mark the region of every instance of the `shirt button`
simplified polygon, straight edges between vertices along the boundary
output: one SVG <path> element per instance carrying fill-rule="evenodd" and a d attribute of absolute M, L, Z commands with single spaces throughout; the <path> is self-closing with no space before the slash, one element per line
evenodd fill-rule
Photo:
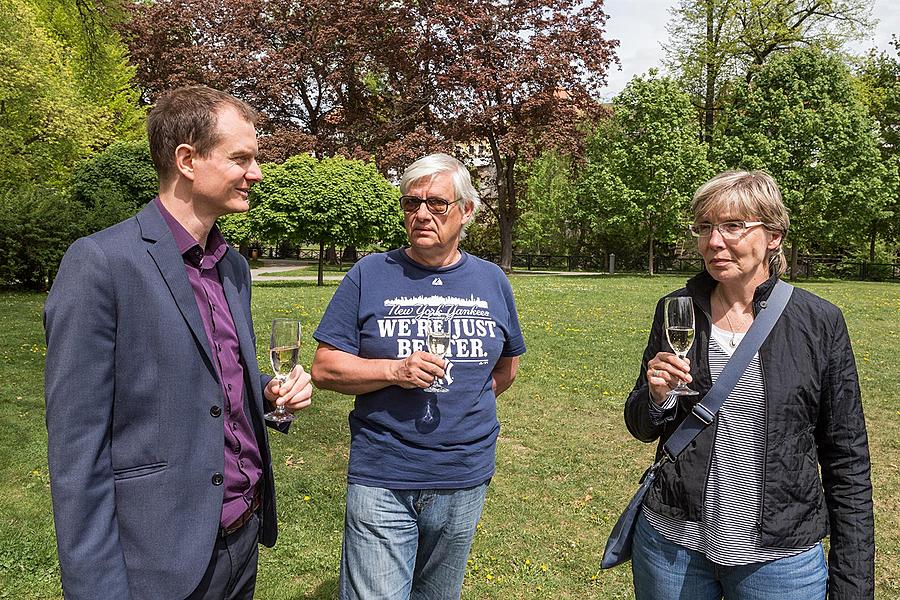
<path fill-rule="evenodd" d="M 213 417 L 217 418 L 221 416 L 222 412 L 222 411 L 221 407 L 215 405 L 210 408 L 210 415 Z"/>
<path fill-rule="evenodd" d="M 239 454 L 241 450 L 241 447 L 240 442 L 238 442 L 233 450 L 235 454 Z"/>
<path fill-rule="evenodd" d="M 220 344 L 216 344 L 216 348 L 218 352 L 221 352 L 222 350 L 222 348 Z"/>
<path fill-rule="evenodd" d="M 228 383 L 227 385 L 226 383 L 227 390 L 230 391 L 232 390 L 232 384 Z"/>
<path fill-rule="evenodd" d="M 224 478 L 222 474 L 218 472 L 216 472 L 212 477 L 212 484 L 215 486 L 220 486 L 224 483 Z"/>

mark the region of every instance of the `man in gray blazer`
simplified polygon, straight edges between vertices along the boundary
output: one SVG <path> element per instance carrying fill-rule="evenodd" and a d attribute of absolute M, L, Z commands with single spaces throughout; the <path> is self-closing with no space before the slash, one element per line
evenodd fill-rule
<path fill-rule="evenodd" d="M 278 403 L 292 412 L 310 405 L 310 378 L 299 366 L 283 385 L 259 373 L 251 314 L 249 266 L 242 256 L 227 246 L 214 222 L 221 215 L 248 210 L 248 189 L 262 177 L 257 161 L 256 111 L 232 96 L 204 87 L 181 88 L 160 99 L 147 120 L 151 151 L 160 179 L 159 196 L 134 217 L 75 242 L 66 253 L 45 306 L 47 349 L 45 377 L 49 467 L 63 591 L 67 599 L 180 600 L 187 598 L 252 598 L 255 584 L 258 544 L 274 545 L 277 532 L 274 484 L 264 411 Z"/>

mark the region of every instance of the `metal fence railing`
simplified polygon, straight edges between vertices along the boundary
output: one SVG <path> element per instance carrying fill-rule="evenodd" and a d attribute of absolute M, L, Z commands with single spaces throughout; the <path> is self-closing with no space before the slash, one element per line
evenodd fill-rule
<path fill-rule="evenodd" d="M 513 270 L 614 273 L 643 273 L 647 271 L 647 263 L 644 257 L 618 257 L 612 254 L 557 255 L 547 254 L 513 254 L 512 265 Z M 852 261 L 840 256 L 807 255 L 798 257 L 796 275 L 800 278 L 835 278 L 865 280 L 900 281 L 900 263 L 876 263 L 865 261 Z M 253 258 L 288 259 L 316 262 L 319 256 L 319 248 L 298 247 L 287 245 L 275 246 L 250 246 L 249 251 Z M 701 258 L 694 256 L 657 256 L 654 261 L 654 272 L 669 274 L 688 274 L 700 271 L 703 265 Z M 336 256 L 340 264 L 350 264 L 373 252 L 367 250 L 345 251 Z M 496 263 L 500 262 L 500 254 L 480 254 L 482 258 Z"/>

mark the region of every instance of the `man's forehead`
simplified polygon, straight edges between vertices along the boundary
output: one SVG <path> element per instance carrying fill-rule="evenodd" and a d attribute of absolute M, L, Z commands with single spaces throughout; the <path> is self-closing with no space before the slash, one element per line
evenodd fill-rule
<path fill-rule="evenodd" d="M 236 111 L 233 107 L 225 106 L 217 110 L 217 127 L 220 147 L 227 147 L 228 152 L 238 152 L 242 151 L 251 152 L 255 154 L 258 148 L 257 137 L 255 126 Z"/>

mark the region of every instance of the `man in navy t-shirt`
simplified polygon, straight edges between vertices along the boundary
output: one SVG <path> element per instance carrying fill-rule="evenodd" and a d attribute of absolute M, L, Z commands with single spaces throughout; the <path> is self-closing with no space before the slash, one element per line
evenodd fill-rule
<path fill-rule="evenodd" d="M 495 446 L 499 430 L 495 398 L 512 384 L 524 345 L 509 281 L 497 266 L 460 251 L 458 247 L 464 228 L 481 205 L 466 168 L 453 157 L 434 153 L 415 162 L 405 171 L 399 187 L 410 247 L 367 257 L 352 267 L 340 285 L 313 336 L 320 342 L 311 371 L 316 386 L 357 396 L 350 418 L 351 446 L 340 589 L 340 598 L 459 598 L 466 561 L 495 463 Z M 429 333 L 436 334 L 429 352 Z"/>

